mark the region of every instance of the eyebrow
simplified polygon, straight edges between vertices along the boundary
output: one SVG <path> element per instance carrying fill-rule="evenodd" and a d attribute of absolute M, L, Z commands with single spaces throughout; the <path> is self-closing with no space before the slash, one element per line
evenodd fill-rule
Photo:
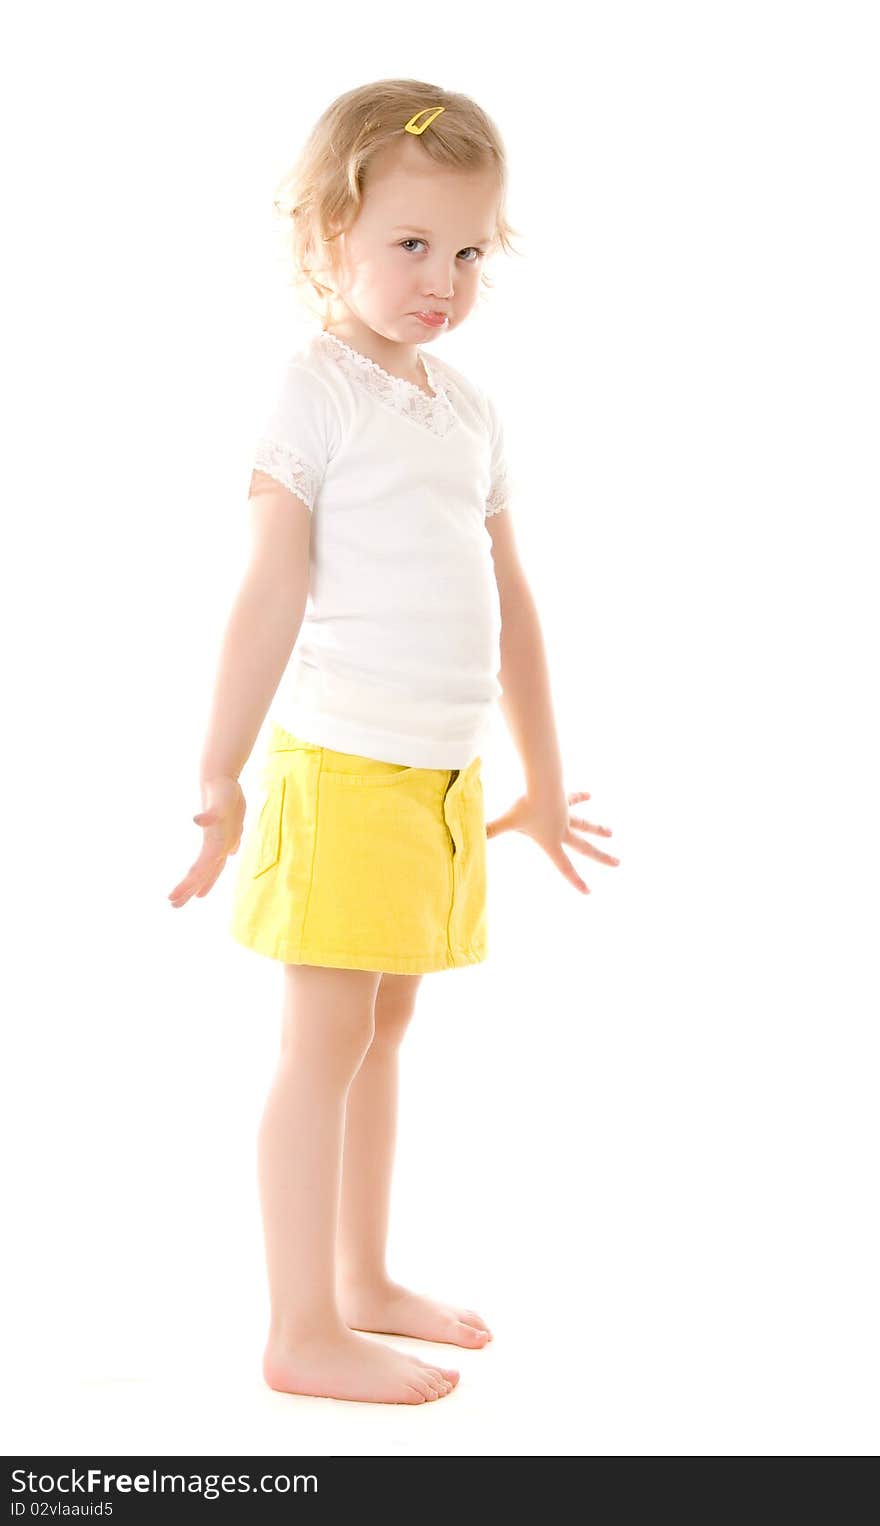
<path fill-rule="evenodd" d="M 399 225 L 391 230 L 392 232 L 403 231 L 409 231 L 419 236 L 431 236 L 431 230 L 413 227 L 415 226 L 408 224 L 406 225 Z M 490 241 L 492 235 L 488 234 L 477 239 L 475 243 L 485 243 Z"/>

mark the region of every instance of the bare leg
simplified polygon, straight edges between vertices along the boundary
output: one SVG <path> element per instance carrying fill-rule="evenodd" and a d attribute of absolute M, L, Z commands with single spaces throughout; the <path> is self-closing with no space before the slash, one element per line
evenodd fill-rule
<path fill-rule="evenodd" d="M 482 1347 L 492 1338 L 484 1320 L 472 1310 L 442 1303 L 411 1291 L 391 1280 L 386 1269 L 386 1248 L 397 1118 L 399 1047 L 413 1013 L 420 976 L 382 974 L 376 997 L 373 1039 L 348 1092 L 339 1227 L 338 1289 L 340 1311 L 347 1324 L 356 1329 L 399 1334 L 470 1347 Z"/>
<path fill-rule="evenodd" d="M 262 1366 L 269 1387 L 289 1392 L 377 1402 L 420 1403 L 448 1394 L 458 1379 L 458 1371 L 442 1369 L 353 1332 L 341 1317 L 336 1300 L 335 1254 L 346 1099 L 351 1081 L 372 1039 L 378 974 L 286 964 L 281 1057 L 260 1127 L 258 1145 L 261 1201 L 271 1302 L 271 1324 Z"/>

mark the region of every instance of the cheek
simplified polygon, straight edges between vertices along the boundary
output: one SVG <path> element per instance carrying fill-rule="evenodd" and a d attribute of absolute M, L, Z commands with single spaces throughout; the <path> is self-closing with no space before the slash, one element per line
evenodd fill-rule
<path fill-rule="evenodd" d="M 386 296 L 400 290 L 401 286 L 406 284 L 407 272 L 394 259 L 375 261 L 361 268 L 360 278 L 363 288 L 378 296 Z"/>

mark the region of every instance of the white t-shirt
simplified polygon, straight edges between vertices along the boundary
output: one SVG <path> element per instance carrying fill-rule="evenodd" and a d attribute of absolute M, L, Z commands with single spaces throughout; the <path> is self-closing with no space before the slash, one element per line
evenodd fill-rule
<path fill-rule="evenodd" d="M 446 361 L 419 351 L 433 395 L 385 370 L 334 335 L 321 330 L 290 358 L 258 439 L 254 463 L 302 499 L 312 513 L 308 601 L 299 635 L 272 705 L 272 719 L 302 740 L 407 766 L 462 769 L 479 753 L 499 694 L 501 615 L 486 515 L 505 509 L 510 491 L 501 425 L 489 396 Z"/>

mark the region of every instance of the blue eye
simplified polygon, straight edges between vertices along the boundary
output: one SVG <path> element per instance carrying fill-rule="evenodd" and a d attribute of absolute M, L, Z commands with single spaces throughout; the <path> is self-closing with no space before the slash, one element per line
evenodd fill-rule
<path fill-rule="evenodd" d="M 468 249 L 472 249 L 477 257 L 475 260 L 467 260 L 463 263 L 477 263 L 477 260 L 483 258 L 485 254 L 484 250 L 476 248 L 476 246 L 468 246 Z M 402 241 L 400 246 L 403 247 L 408 244 L 414 244 L 423 243 L 423 240 L 415 238 L 409 238 Z"/>

